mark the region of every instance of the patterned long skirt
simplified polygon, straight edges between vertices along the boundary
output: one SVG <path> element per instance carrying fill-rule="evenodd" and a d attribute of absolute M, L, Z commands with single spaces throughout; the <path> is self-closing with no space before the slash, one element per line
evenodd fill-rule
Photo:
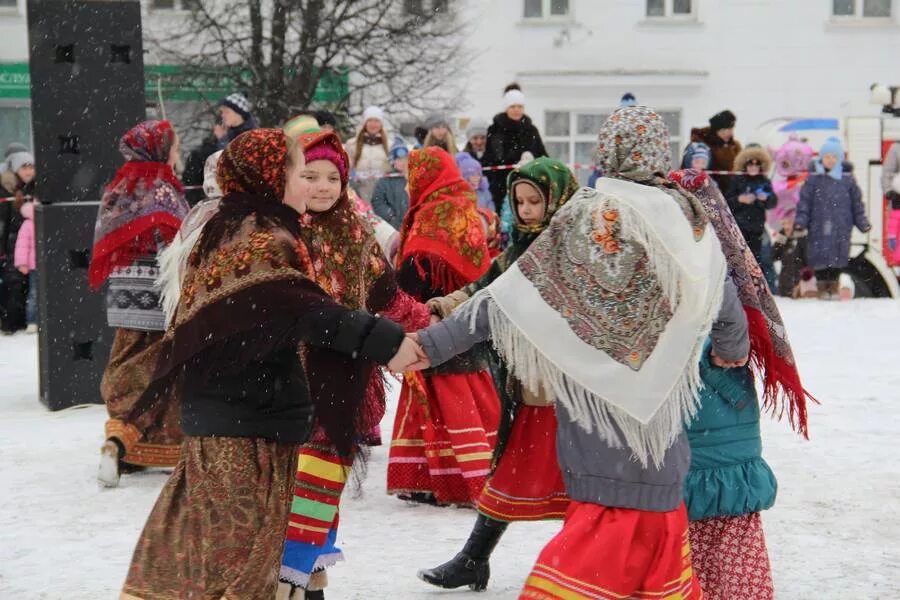
<path fill-rule="evenodd" d="M 697 600 L 703 597 L 699 584 L 692 572 L 686 508 L 682 504 L 678 509 L 667 512 L 652 512 L 610 507 L 572 501 L 562 529 L 541 552 L 520 596 L 524 599 L 551 600 Z"/>
<path fill-rule="evenodd" d="M 494 472 L 488 480 L 478 500 L 477 511 L 493 519 L 503 521 L 528 521 L 564 518 L 569 504 L 557 458 L 556 445 L 556 420 L 555 409 L 551 406 L 533 406 L 523 405 L 517 411 L 506 446 Z"/>
<path fill-rule="evenodd" d="M 772 600 L 775 595 L 768 554 L 759 512 L 743 516 L 710 518 L 690 523 L 690 537 L 695 571 L 708 600 Z"/>
<path fill-rule="evenodd" d="M 395 420 L 389 458 L 387 481 L 388 493 L 431 492 L 439 504 L 475 505 L 488 476 L 500 418 L 500 405 L 490 372 L 484 370 L 476 373 L 431 375 L 424 378 L 420 373 L 405 375 Z"/>
<path fill-rule="evenodd" d="M 180 423 L 180 404 L 175 394 L 162 395 L 145 404 L 139 404 L 138 401 L 149 384 L 157 363 L 163 332 L 150 332 L 120 328 L 116 330 L 108 364 L 102 379 L 100 391 L 109 415 L 105 428 L 106 439 L 117 438 L 126 451 L 122 461 L 134 465 L 168 467 L 174 466 L 178 462 L 180 446 L 183 438 Z"/>
<path fill-rule="evenodd" d="M 149 600 L 272 600 L 276 592 L 298 450 L 297 444 L 282 444 L 255 438 L 185 437 L 177 466 L 161 492 L 137 544 L 121 598 Z"/>

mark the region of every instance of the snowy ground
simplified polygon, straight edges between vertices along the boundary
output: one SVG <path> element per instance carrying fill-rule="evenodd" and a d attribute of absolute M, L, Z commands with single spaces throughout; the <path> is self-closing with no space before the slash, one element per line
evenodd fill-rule
<path fill-rule="evenodd" d="M 824 403 L 811 411 L 812 442 L 801 442 L 783 423 L 764 423 L 764 452 L 780 481 L 778 504 L 764 516 L 778 595 L 781 599 L 900 598 L 900 405 L 900 301 L 828 303 L 787 301 L 782 307 L 806 383 Z M 126 572 L 134 542 L 166 476 L 163 472 L 126 476 L 117 490 L 99 490 L 94 479 L 105 414 L 102 405 L 47 413 L 37 400 L 35 336 L 0 337 L 0 599 L 114 599 Z M 333 568 L 328 598 L 515 598 L 541 546 L 558 530 L 559 523 L 516 524 L 510 528 L 492 563 L 494 574 L 487 594 L 436 591 L 415 579 L 415 571 L 450 558 L 463 544 L 475 515 L 469 510 L 411 506 L 384 495 L 385 447 L 374 452 L 362 497 L 345 500 L 340 539 L 349 561 Z M 392 416 L 384 420 L 388 433 Z"/>

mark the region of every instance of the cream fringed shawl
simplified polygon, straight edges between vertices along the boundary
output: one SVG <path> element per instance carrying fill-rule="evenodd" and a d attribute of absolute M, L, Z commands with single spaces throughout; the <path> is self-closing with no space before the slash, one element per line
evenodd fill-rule
<path fill-rule="evenodd" d="M 695 412 L 700 383 L 698 367 L 701 352 L 721 303 L 727 267 L 717 238 L 705 219 L 691 221 L 691 209 L 682 194 L 670 194 L 662 189 L 614 179 L 600 179 L 595 190 L 581 189 L 517 262 L 470 301 L 477 304 L 488 299 L 490 322 L 494 344 L 522 383 L 536 392 L 540 385 L 551 391 L 580 426 L 616 446 L 627 445 L 642 464 L 660 464 L 666 451 Z"/>

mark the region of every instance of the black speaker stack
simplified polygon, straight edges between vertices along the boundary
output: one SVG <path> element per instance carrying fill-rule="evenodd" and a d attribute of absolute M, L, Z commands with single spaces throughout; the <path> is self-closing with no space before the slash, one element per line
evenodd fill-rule
<path fill-rule="evenodd" d="M 124 160 L 118 150 L 118 140 L 126 130 L 145 119 L 142 33 L 139 1 L 29 0 L 27 4 L 33 129 L 36 165 L 36 194 L 41 202 L 36 211 L 36 227 L 39 291 L 40 399 L 51 411 L 79 404 L 100 402 L 99 385 L 109 354 L 113 332 L 106 325 L 105 294 L 89 290 L 87 275 L 95 220 L 103 188 Z"/>

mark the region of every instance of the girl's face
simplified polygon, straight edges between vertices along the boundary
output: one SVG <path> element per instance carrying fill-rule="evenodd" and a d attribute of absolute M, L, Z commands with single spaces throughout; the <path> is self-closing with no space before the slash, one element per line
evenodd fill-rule
<path fill-rule="evenodd" d="M 340 197 L 342 187 L 339 170 L 330 160 L 316 160 L 306 164 L 301 174 L 307 185 L 307 192 L 306 203 L 308 211 L 317 212 L 324 212 L 333 207 Z"/>
<path fill-rule="evenodd" d="M 526 225 L 537 225 L 542 222 L 546 211 L 546 208 L 543 196 L 531 185 L 523 182 L 520 182 L 513 186 L 513 194 L 517 213 L 521 222 Z"/>
<path fill-rule="evenodd" d="M 691 166 L 692 169 L 701 170 L 705 170 L 708 166 L 708 162 L 707 158 L 703 157 L 696 157 L 692 159 Z"/>
<path fill-rule="evenodd" d="M 380 133 L 382 129 L 382 122 L 377 119 L 368 119 L 365 124 L 365 130 L 369 135 L 374 136 Z"/>
<path fill-rule="evenodd" d="M 448 128 L 442 125 L 431 129 L 430 132 L 434 139 L 442 142 L 446 140 L 449 132 Z"/>
<path fill-rule="evenodd" d="M 486 148 L 486 136 L 482 135 L 477 135 L 470 138 L 469 141 L 471 144 L 473 149 L 478 152 L 483 152 Z"/>
<path fill-rule="evenodd" d="M 747 175 L 752 176 L 758 176 L 761 172 L 761 167 L 756 164 L 746 164 L 746 171 Z"/>
<path fill-rule="evenodd" d="M 286 171 L 285 192 L 283 203 L 289 206 L 300 214 L 306 213 L 307 207 L 306 199 L 309 193 L 307 189 L 308 187 L 306 180 L 302 177 L 305 166 L 305 159 L 302 152 L 297 151 L 293 162 Z"/>
<path fill-rule="evenodd" d="M 838 157 L 834 154 L 825 154 L 822 158 L 822 164 L 826 170 L 830 170 L 834 168 L 838 163 Z"/>
<path fill-rule="evenodd" d="M 734 128 L 729 128 L 727 129 L 722 129 L 717 131 L 716 134 L 719 138 L 725 142 L 729 142 L 734 136 Z"/>
<path fill-rule="evenodd" d="M 29 184 L 35 177 L 36 173 L 34 165 L 26 164 L 19 168 L 16 173 L 20 180 L 25 184 Z"/>
<path fill-rule="evenodd" d="M 241 126 L 244 122 L 243 117 L 238 113 L 232 109 L 226 106 L 220 106 L 219 112 L 224 125 L 230 128 Z"/>
<path fill-rule="evenodd" d="M 473 190 L 477 190 L 480 185 L 483 176 L 475 174 L 468 177 L 467 180 L 470 184 L 472 186 Z"/>
<path fill-rule="evenodd" d="M 507 109 L 506 113 L 509 118 L 514 121 L 519 121 L 524 117 L 525 113 L 525 107 L 522 105 L 512 105 Z"/>

